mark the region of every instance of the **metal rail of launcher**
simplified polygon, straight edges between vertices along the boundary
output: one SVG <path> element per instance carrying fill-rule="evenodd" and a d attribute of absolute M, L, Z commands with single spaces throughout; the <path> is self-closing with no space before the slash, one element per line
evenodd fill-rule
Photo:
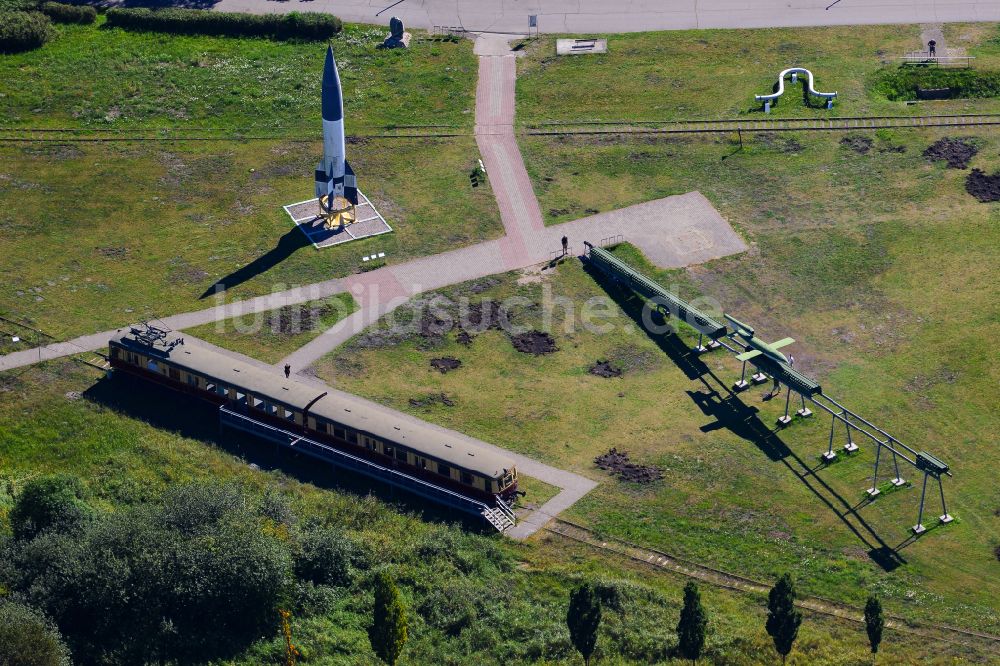
<path fill-rule="evenodd" d="M 786 426 L 793 420 L 789 413 L 791 392 L 799 394 L 802 407 L 795 412 L 801 418 L 807 418 L 813 413 L 806 405 L 807 400 L 817 408 L 831 415 L 831 424 L 828 448 L 821 456 L 828 463 L 835 459 L 834 440 L 839 425 L 843 426 L 846 438 L 843 448 L 848 455 L 861 449 L 854 439 L 856 434 L 866 437 L 877 447 L 871 486 L 865 491 L 871 500 L 879 495 L 878 478 L 884 450 L 891 459 L 893 476 L 891 484 L 898 487 L 906 484 L 899 470 L 900 458 L 923 475 L 921 497 L 916 524 L 911 529 L 917 535 L 926 531 L 923 520 L 928 477 L 938 481 L 943 514 L 939 516 L 940 523 L 950 523 L 954 517 L 947 512 L 942 476 L 952 476 L 949 466 L 931 454 L 911 448 L 889 433 L 846 407 L 824 392 L 819 383 L 796 370 L 788 363 L 761 355 L 749 360 L 760 371 L 751 377 L 757 384 L 766 381 L 768 375 L 786 388 L 785 413 L 778 420 L 778 426 Z M 585 241 L 585 257 L 590 264 L 614 282 L 627 287 L 648 300 L 658 311 L 682 321 L 699 333 L 699 342 L 695 350 L 700 353 L 721 347 L 737 355 L 745 351 L 735 332 L 696 308 L 628 265 L 604 249 Z M 735 393 L 747 388 L 746 373 L 747 360 L 743 360 L 741 379 L 732 386 Z M 701 344 L 706 335 L 711 341 L 707 347 Z"/>

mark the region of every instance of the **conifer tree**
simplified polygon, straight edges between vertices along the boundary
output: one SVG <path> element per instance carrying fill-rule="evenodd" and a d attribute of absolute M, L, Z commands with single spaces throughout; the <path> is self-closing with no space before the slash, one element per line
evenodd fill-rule
<path fill-rule="evenodd" d="M 383 571 L 377 574 L 374 583 L 375 601 L 373 613 L 373 622 L 368 631 L 371 646 L 376 655 L 390 666 L 395 666 L 408 637 L 408 625 L 406 615 L 398 589 L 389 574 Z"/>
<path fill-rule="evenodd" d="M 688 582 L 684 589 L 684 601 L 677 627 L 678 643 L 678 651 L 683 658 L 688 659 L 694 664 L 701 655 L 705 642 L 705 634 L 708 620 L 707 615 L 701 603 L 700 594 L 694 582 Z"/>
<path fill-rule="evenodd" d="M 601 619 L 601 603 L 591 583 L 583 583 L 571 592 L 569 607 L 567 614 L 567 624 L 573 644 L 583 657 L 586 665 L 589 666 L 591 656 L 595 648 L 598 630 Z"/>
<path fill-rule="evenodd" d="M 766 623 L 766 631 L 772 638 L 776 651 L 781 655 L 783 665 L 797 637 L 798 630 L 802 620 L 802 613 L 794 607 L 795 595 L 794 584 L 789 574 L 785 573 L 770 591 L 768 602 L 768 615 Z"/>
<path fill-rule="evenodd" d="M 865 606 L 864 617 L 866 629 L 870 644 L 872 656 L 872 663 L 875 664 L 876 657 L 882 638 L 883 631 L 885 623 L 883 615 L 882 606 L 879 599 L 876 595 L 870 595 Z"/>

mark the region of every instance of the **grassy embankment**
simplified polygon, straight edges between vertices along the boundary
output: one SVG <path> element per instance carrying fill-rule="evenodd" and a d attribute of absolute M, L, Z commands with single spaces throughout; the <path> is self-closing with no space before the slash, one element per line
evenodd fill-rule
<path fill-rule="evenodd" d="M 490 186 L 471 189 L 467 176 L 479 157 L 473 139 L 361 139 L 348 147 L 360 184 L 396 231 L 391 234 L 319 252 L 306 245 L 280 206 L 312 197 L 312 171 L 320 154 L 319 92 L 324 45 L 133 33 L 90 26 L 59 26 L 60 37 L 35 52 L 0 57 L 0 110 L 5 126 L 120 130 L 127 137 L 140 128 L 167 127 L 183 131 L 209 126 L 218 131 L 202 133 L 220 141 L 32 142 L 0 142 L 0 252 L 5 259 L 0 270 L 0 312 L 62 338 L 121 325 L 144 316 L 158 316 L 207 307 L 216 301 L 200 297 L 213 283 L 246 267 L 246 280 L 230 288 L 228 298 L 242 298 L 349 274 L 373 251 L 384 251 L 392 263 L 499 236 L 502 230 Z M 391 124 L 451 124 L 471 128 L 477 65 L 470 43 L 417 43 L 410 50 L 377 51 L 383 30 L 350 26 L 334 42 L 344 83 L 348 135 L 369 133 Z M 278 138 L 224 140 L 246 135 Z"/>
<path fill-rule="evenodd" d="M 686 296 L 706 295 L 754 325 L 766 340 L 792 335 L 797 366 L 818 378 L 827 391 L 915 448 L 933 452 L 955 466 L 955 477 L 946 481 L 950 509 L 960 520 L 899 550 L 906 564 L 887 574 L 871 560 L 869 550 L 904 544 L 916 516 L 919 486 L 882 497 L 858 511 L 870 530 L 847 509 L 861 504 L 870 481 L 873 447 L 810 476 L 827 441 L 829 421 L 823 417 L 796 424 L 773 441 L 763 440 L 784 404 L 759 401 L 764 389 L 750 390 L 735 404 L 706 371 L 728 384 L 738 376 L 739 365 L 715 354 L 691 366 L 683 351 L 625 329 L 620 315 L 614 332 L 600 336 L 580 328 L 579 307 L 604 290 L 576 264 L 566 264 L 548 281 L 554 293 L 576 302 L 574 333 L 564 332 L 564 313 L 557 307 L 552 328 L 561 351 L 541 359 L 520 355 L 499 332 L 485 332 L 466 349 L 450 338 L 427 350 L 425 339 L 380 349 L 350 348 L 319 365 L 321 375 L 343 387 L 602 481 L 569 515 L 599 530 L 759 577 L 786 569 L 796 572 L 810 592 L 860 604 L 872 588 L 881 591 L 894 613 L 992 630 L 1000 628 L 992 580 L 1000 531 L 992 469 L 997 463 L 995 401 L 998 371 L 989 341 L 997 335 L 999 288 L 995 275 L 998 205 L 978 203 L 964 191 L 965 171 L 947 169 L 920 156 L 925 147 L 948 132 L 902 131 L 875 135 L 866 155 L 836 134 L 746 137 L 744 150 L 722 138 L 635 141 L 526 139 L 521 144 L 544 211 L 567 205 L 597 205 L 587 197 L 599 181 L 609 201 L 625 204 L 700 188 L 753 243 L 750 253 L 682 271 L 651 272 Z M 619 483 L 593 467 L 593 457 L 613 446 L 628 450 L 637 461 L 666 468 L 666 481 L 650 487 Z M 981 150 L 970 165 L 996 171 L 1000 136 L 985 131 L 975 138 Z M 542 287 L 508 280 L 481 295 L 496 298 L 517 294 L 541 303 Z M 597 359 L 610 359 L 626 370 L 622 378 L 602 380 L 585 372 Z M 409 408 L 408 398 L 444 391 L 456 405 Z M 446 376 L 429 370 L 430 357 L 455 355 L 464 365 Z M 541 313 L 529 307 L 522 321 L 539 326 Z M 928 522 L 935 525 L 939 502 L 931 495 Z M 645 266 L 643 258 L 622 248 L 630 261 Z"/>
<path fill-rule="evenodd" d="M 956 100 L 929 102 L 908 107 L 904 101 L 890 101 L 875 88 L 880 73 L 897 69 L 900 55 L 922 48 L 919 25 L 904 25 L 750 30 L 710 30 L 608 35 L 608 54 L 556 57 L 554 37 L 544 37 L 530 44 L 527 57 L 519 61 L 518 120 L 525 125 L 542 121 L 715 119 L 742 116 L 763 118 L 761 103 L 754 101 L 754 94 L 770 94 L 780 71 L 796 65 L 813 71 L 817 90 L 839 94 L 832 110 L 826 110 L 821 102 L 804 103 L 802 85 L 786 86 L 786 93 L 772 109 L 771 118 L 876 115 L 921 115 L 947 113 L 980 113 L 996 111 L 996 100 Z M 967 49 L 979 71 L 1000 70 L 1000 41 L 992 24 L 960 24 L 947 27 L 946 44 Z"/>
<path fill-rule="evenodd" d="M 676 639 L 673 634 L 685 580 L 634 562 L 606 556 L 550 535 L 522 545 L 445 523 L 455 517 L 440 514 L 341 475 L 333 475 L 309 460 L 275 456 L 271 446 L 255 446 L 237 437 L 219 438 L 210 409 L 161 391 L 101 379 L 98 372 L 67 359 L 0 376 L 7 407 L 0 416 L 0 526 L 4 528 L 12 496 L 27 479 L 49 472 L 71 473 L 83 478 L 90 503 L 104 509 L 156 500 L 168 487 L 187 482 L 229 479 L 259 491 L 276 491 L 288 499 L 298 519 L 338 527 L 363 551 L 349 587 L 301 589 L 293 601 L 293 636 L 305 659 L 314 664 L 376 664 L 365 633 L 372 602 L 370 584 L 372 573 L 386 567 L 399 582 L 410 616 L 410 638 L 403 656 L 407 663 L 463 664 L 472 661 L 570 665 L 580 663 L 570 644 L 564 621 L 568 589 L 583 577 L 598 581 L 606 606 L 597 655 L 599 663 L 624 665 L 662 663 Z M 776 658 L 764 629 L 764 600 L 703 586 L 702 599 L 711 616 L 706 656 L 715 663 L 772 664 Z M 861 626 L 807 615 L 789 663 L 852 664 L 864 662 L 867 647 Z M 895 663 L 960 663 L 977 655 L 953 645 L 926 645 L 890 631 L 879 654 Z M 276 621 L 274 633 L 227 663 L 244 664 L 279 663 L 285 652 Z"/>

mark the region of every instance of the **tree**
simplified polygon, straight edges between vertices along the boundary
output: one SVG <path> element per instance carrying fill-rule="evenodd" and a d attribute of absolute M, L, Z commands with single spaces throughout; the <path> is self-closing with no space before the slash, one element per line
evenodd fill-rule
<path fill-rule="evenodd" d="M 706 613 L 701 603 L 700 594 L 694 582 L 688 582 L 684 589 L 684 601 L 677 627 L 678 643 L 678 650 L 682 657 L 691 660 L 693 664 L 701 655 L 705 642 L 705 634 L 708 621 Z"/>
<path fill-rule="evenodd" d="M 879 599 L 876 595 L 870 595 L 865 606 L 864 617 L 866 629 L 870 644 L 872 656 L 872 662 L 874 665 L 881 640 L 885 623 L 883 613 L 882 606 Z"/>
<path fill-rule="evenodd" d="M 572 643 L 584 658 L 585 664 L 589 665 L 591 656 L 595 647 L 602 613 L 600 601 L 594 588 L 590 583 L 583 583 L 571 592 L 569 606 L 567 614 L 567 623 Z"/>
<path fill-rule="evenodd" d="M 802 620 L 802 613 L 794 607 L 795 595 L 794 584 L 789 574 L 785 573 L 770 591 L 768 602 L 768 615 L 766 623 L 766 631 L 772 638 L 776 651 L 781 655 L 783 665 L 797 637 L 798 630 Z"/>
<path fill-rule="evenodd" d="M 397 586 L 386 571 L 377 573 L 374 584 L 375 602 L 373 612 L 373 621 L 368 631 L 371 647 L 378 657 L 390 666 L 394 666 L 408 638 L 408 624 L 405 610 Z"/>
<path fill-rule="evenodd" d="M 56 628 L 37 611 L 21 604 L 8 602 L 0 602 L 0 664 L 15 666 L 70 666 L 69 652 Z"/>
<path fill-rule="evenodd" d="M 13 535 L 19 540 L 31 539 L 44 530 L 51 529 L 62 531 L 74 529 L 83 523 L 92 513 L 90 507 L 82 500 L 83 488 L 78 478 L 66 475 L 53 475 L 36 478 L 27 483 L 19 495 L 9 515 Z"/>

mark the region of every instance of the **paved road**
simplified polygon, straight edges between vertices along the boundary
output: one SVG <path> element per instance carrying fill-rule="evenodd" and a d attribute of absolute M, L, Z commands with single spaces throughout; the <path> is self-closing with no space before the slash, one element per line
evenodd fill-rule
<path fill-rule="evenodd" d="M 547 33 L 610 33 L 701 28 L 780 27 L 896 23 L 924 23 L 970 21 L 1000 21 L 1000 3 L 995 0 L 796 0 L 622 0 L 618 2 L 603 0 L 405 0 L 397 3 L 393 0 L 291 0 L 285 3 L 266 0 L 222 0 L 214 6 L 219 10 L 259 12 L 320 11 L 333 13 L 348 21 L 387 24 L 392 15 L 399 16 L 407 26 L 430 28 L 437 25 L 462 27 L 471 31 L 523 33 L 528 30 L 528 15 L 537 14 L 539 31 Z"/>

